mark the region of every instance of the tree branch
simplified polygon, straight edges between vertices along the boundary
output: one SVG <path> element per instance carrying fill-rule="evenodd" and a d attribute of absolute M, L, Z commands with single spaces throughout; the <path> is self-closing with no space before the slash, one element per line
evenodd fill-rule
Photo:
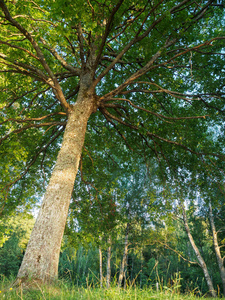
<path fill-rule="evenodd" d="M 162 137 L 153 133 L 150 132 L 146 129 L 145 128 L 143 124 L 140 125 L 146 130 L 145 134 L 150 137 L 154 137 L 164 142 L 174 145 L 178 146 L 193 154 L 195 154 L 199 156 L 206 156 L 210 155 L 213 156 L 218 157 L 223 160 L 225 160 L 225 155 L 219 155 L 215 153 L 211 153 L 197 152 L 182 144 Z M 136 130 L 134 131 L 139 131 L 139 127 L 135 125 L 124 122 L 124 121 L 108 112 L 105 108 L 101 108 L 104 113 L 104 115 L 106 115 L 120 123 L 130 128 Z"/>
<path fill-rule="evenodd" d="M 102 38 L 101 39 L 102 41 L 98 50 L 98 52 L 94 65 L 94 69 L 98 68 L 97 67 L 102 54 L 102 52 L 105 46 L 106 40 L 110 31 L 110 27 L 112 23 L 114 16 L 124 1 L 125 0 L 119 0 L 117 4 L 114 7 L 108 19 L 108 21 L 106 25 L 105 31 Z"/>
<path fill-rule="evenodd" d="M 200 264 L 198 262 L 194 261 L 195 262 L 188 260 L 190 259 L 187 259 L 176 250 L 172 248 L 166 243 L 160 242 L 162 241 L 156 241 L 159 243 L 164 246 L 168 249 L 173 251 L 175 253 L 185 261 L 191 264 L 196 264 L 200 266 Z"/>
<path fill-rule="evenodd" d="M 63 128 L 58 131 L 56 135 L 51 138 L 49 142 L 45 145 L 40 147 L 40 149 L 31 160 L 26 167 L 26 168 L 18 178 L 11 182 L 6 185 L 1 191 L 2 193 L 5 189 L 6 190 L 5 201 L 6 201 L 10 188 L 13 185 L 23 178 L 28 172 L 30 168 L 35 162 L 40 154 L 41 153 L 44 151 L 48 150 L 47 149 L 57 138 L 64 130 L 65 129 L 65 125 L 63 125 Z M 0 214 L 1 215 L 3 210 L 4 209 L 1 209 Z"/>
<path fill-rule="evenodd" d="M 66 113 L 62 112 L 56 112 L 54 113 L 48 114 L 48 115 L 37 118 L 19 119 L 10 118 L 6 120 L 5 120 L 2 122 L 0 122 L 0 126 L 1 125 L 7 122 L 14 121 L 12 122 L 23 123 L 28 123 L 32 121 L 40 121 L 49 117 L 56 115 L 62 115 L 66 116 Z"/>
<path fill-rule="evenodd" d="M 19 23 L 14 19 L 11 16 L 6 5 L 5 4 L 4 0 L 0 0 L 0 7 L 2 10 L 7 20 L 21 32 L 31 44 L 36 52 L 40 62 L 52 80 L 54 85 L 53 91 L 55 94 L 57 98 L 61 103 L 64 108 L 68 111 L 70 110 L 70 106 L 67 102 L 64 96 L 60 86 L 57 80 L 46 61 L 44 56 L 40 48 L 37 43 L 29 32 Z"/>
<path fill-rule="evenodd" d="M 41 36 L 40 39 L 44 46 L 46 46 L 45 48 L 59 61 L 62 66 L 73 74 L 77 76 L 79 76 L 81 72 L 82 71 L 78 68 L 74 68 L 72 65 L 68 64 L 64 58 L 60 56 L 56 50 L 47 44 L 47 43 Z"/>
<path fill-rule="evenodd" d="M 169 120 L 178 121 L 176 120 L 194 119 L 198 119 L 202 118 L 204 119 L 210 115 L 199 116 L 181 117 L 170 117 L 157 113 L 154 112 L 136 105 L 132 103 L 132 101 L 128 99 L 122 98 L 114 98 L 110 99 L 107 99 L 107 101 L 114 101 L 112 100 L 128 102 L 131 106 L 135 108 L 146 112 L 157 117 L 162 120 L 164 119 Z M 107 103 L 105 106 L 104 104 L 100 104 L 100 106 L 107 107 Z M 172 124 L 171 122 L 168 123 Z"/>
<path fill-rule="evenodd" d="M 11 136 L 13 134 L 17 134 L 25 130 L 32 128 L 38 128 L 48 126 L 55 126 L 59 125 L 61 126 L 65 126 L 66 122 L 50 122 L 46 123 L 36 124 L 31 124 L 18 129 L 14 130 L 8 134 L 1 138 L 0 139 L 0 144 L 5 140 Z"/>
<path fill-rule="evenodd" d="M 0 40 L 0 44 L 3 44 L 8 46 L 8 47 L 17 49 L 25 52 L 30 56 L 34 58 L 39 61 L 39 58 L 31 52 L 28 50 L 22 47 L 17 46 L 10 43 L 6 42 Z"/>

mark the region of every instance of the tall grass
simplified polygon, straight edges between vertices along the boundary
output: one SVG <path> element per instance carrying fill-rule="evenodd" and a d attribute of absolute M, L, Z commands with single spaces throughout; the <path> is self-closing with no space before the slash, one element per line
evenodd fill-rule
<path fill-rule="evenodd" d="M 127 285 L 127 289 L 118 288 L 114 282 L 110 289 L 95 287 L 87 281 L 87 287 L 78 287 L 71 284 L 70 282 L 62 280 L 57 281 L 53 286 L 40 286 L 37 284 L 33 284 L 33 289 L 23 289 L 19 287 L 13 287 L 13 279 L 8 279 L 2 276 L 0 283 L 0 299 L 11 300 L 17 299 L 26 300 L 37 300 L 41 299 L 48 300 L 70 300 L 74 299 L 91 300 L 129 300 L 146 300 L 150 299 L 161 300 L 195 300 L 200 298 L 195 296 L 195 291 L 182 295 L 179 292 L 179 277 L 176 284 L 169 288 L 160 285 L 157 291 L 155 286 L 151 287 L 152 288 L 146 287 L 141 289 L 135 286 L 135 282 L 133 285 Z M 209 299 L 211 298 L 202 297 L 202 299 Z"/>

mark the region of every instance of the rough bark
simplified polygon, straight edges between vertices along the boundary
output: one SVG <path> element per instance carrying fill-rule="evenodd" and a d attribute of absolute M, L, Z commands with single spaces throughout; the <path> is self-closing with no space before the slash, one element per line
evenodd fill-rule
<path fill-rule="evenodd" d="M 108 245 L 107 254 L 107 272 L 106 283 L 106 287 L 108 288 L 110 287 L 111 271 L 111 245 L 112 243 L 111 236 L 109 236 L 108 241 L 109 247 Z"/>
<path fill-rule="evenodd" d="M 128 245 L 129 229 L 130 225 L 128 222 L 127 224 L 125 236 L 124 251 L 124 252 L 122 261 L 119 275 L 118 283 L 118 287 L 120 287 L 122 283 L 122 281 L 124 277 L 125 273 L 124 271 L 126 266 L 128 251 Z"/>
<path fill-rule="evenodd" d="M 39 213 L 28 244 L 24 258 L 17 276 L 17 283 L 21 283 L 26 281 L 31 278 L 39 282 L 50 282 L 56 278 L 58 274 L 58 265 L 61 243 L 63 235 L 75 179 L 77 172 L 86 131 L 87 122 L 91 114 L 95 109 L 95 98 L 85 93 L 80 93 L 76 103 L 70 110 L 61 148 L 58 154 L 57 160 Z"/>
<path fill-rule="evenodd" d="M 198 260 L 199 264 L 203 271 L 208 287 L 209 291 L 212 296 L 213 297 L 217 297 L 216 293 L 214 289 L 213 284 L 211 279 L 205 262 L 199 251 L 198 247 L 196 245 L 192 235 L 190 231 L 184 206 L 182 204 L 183 218 L 185 229 L 187 234 L 191 245 L 193 249 Z"/>
<path fill-rule="evenodd" d="M 225 298 L 225 275 L 224 260 L 221 256 L 220 248 L 218 244 L 217 234 L 215 225 L 214 220 L 212 209 L 211 203 L 209 206 L 209 217 L 212 231 L 213 241 L 214 248 L 216 255 L 217 260 L 219 268 L 220 274 L 221 279 L 223 287 L 223 295 Z"/>

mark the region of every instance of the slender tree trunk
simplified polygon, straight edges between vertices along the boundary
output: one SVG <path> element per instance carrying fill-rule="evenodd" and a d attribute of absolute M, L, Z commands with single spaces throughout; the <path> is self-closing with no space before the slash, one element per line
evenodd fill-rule
<path fill-rule="evenodd" d="M 124 291 L 126 289 L 127 285 L 127 270 L 128 260 L 128 256 L 127 254 L 126 259 L 124 270 Z"/>
<path fill-rule="evenodd" d="M 110 287 L 111 271 L 111 245 L 112 243 L 111 236 L 109 236 L 108 241 L 109 247 L 108 245 L 107 254 L 107 272 L 106 285 L 108 289 Z"/>
<path fill-rule="evenodd" d="M 141 263 L 140 276 L 140 289 L 142 286 L 142 276 L 143 262 L 143 252 L 141 249 Z"/>
<path fill-rule="evenodd" d="M 100 286 L 102 289 L 103 285 L 103 278 L 102 263 L 102 250 L 100 245 L 99 247 L 99 264 L 100 278 Z"/>
<path fill-rule="evenodd" d="M 127 224 L 125 236 L 124 251 L 124 252 L 122 261 L 121 266 L 118 282 L 118 287 L 120 287 L 125 274 L 124 275 L 125 266 L 127 261 L 128 249 L 128 245 L 129 229 L 130 225 L 128 222 Z"/>
<path fill-rule="evenodd" d="M 209 215 L 211 226 L 213 238 L 213 242 L 216 255 L 219 268 L 221 279 L 223 287 L 223 295 L 225 298 L 225 275 L 224 260 L 221 256 L 220 248 L 218 244 L 217 234 L 215 226 L 213 214 L 212 209 L 211 203 L 209 206 Z"/>
<path fill-rule="evenodd" d="M 85 261 L 83 266 L 82 281 L 86 278 L 86 270 L 88 265 L 89 255 L 89 251 L 88 249 L 86 254 L 85 252 L 85 257 L 84 255 Z"/>
<path fill-rule="evenodd" d="M 57 160 L 39 213 L 33 230 L 17 277 L 17 283 L 19 284 L 26 281 L 30 278 L 34 279 L 40 283 L 46 282 L 50 282 L 58 276 L 58 265 L 61 243 L 63 235 L 75 179 L 77 172 L 86 131 L 87 122 L 91 114 L 95 109 L 95 101 L 94 97 L 88 96 L 87 91 L 86 94 L 80 92 L 76 103 L 70 110 L 61 148 L 58 154 Z"/>
<path fill-rule="evenodd" d="M 198 247 L 196 245 L 192 235 L 190 231 L 184 206 L 182 205 L 183 214 L 183 218 L 185 229 L 189 239 L 191 245 L 195 253 L 198 260 L 199 264 L 203 271 L 208 287 L 212 297 L 216 297 L 217 296 L 213 286 L 213 284 L 210 276 L 205 262 L 199 251 Z"/>

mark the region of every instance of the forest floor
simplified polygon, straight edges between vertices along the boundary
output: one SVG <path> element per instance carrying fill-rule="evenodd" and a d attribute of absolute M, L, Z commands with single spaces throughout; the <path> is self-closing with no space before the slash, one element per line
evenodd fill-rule
<path fill-rule="evenodd" d="M 96 288 L 88 287 L 86 288 L 68 285 L 66 282 L 60 281 L 58 285 L 47 287 L 42 287 L 38 286 L 34 289 L 30 289 L 12 288 L 12 282 L 6 281 L 0 281 L 0 299 L 9 300 L 15 300 L 19 299 L 24 300 L 80 300 L 78 299 L 87 300 L 149 300 L 147 299 L 156 300 L 197 300 L 202 299 L 206 300 L 213 299 L 204 295 L 201 297 L 194 295 L 194 293 L 184 294 L 179 293 L 178 289 L 168 289 L 160 291 L 155 291 L 150 288 L 141 289 L 134 287 L 129 287 L 125 290 L 117 287 L 113 287 L 109 289 L 103 288 Z"/>

